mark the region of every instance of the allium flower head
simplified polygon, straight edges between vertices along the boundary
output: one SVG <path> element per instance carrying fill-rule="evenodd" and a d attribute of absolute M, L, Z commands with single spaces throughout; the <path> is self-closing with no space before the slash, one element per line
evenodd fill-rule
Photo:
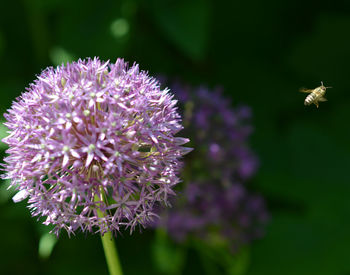
<path fill-rule="evenodd" d="M 199 147 L 191 156 L 195 158 L 198 154 L 198 159 L 203 159 L 202 164 L 206 169 L 200 169 L 207 172 L 208 176 L 223 181 L 245 181 L 252 177 L 256 171 L 258 166 L 258 162 L 256 157 L 252 152 L 248 145 L 247 140 L 253 129 L 250 122 L 251 116 L 251 109 L 247 106 L 231 107 L 231 101 L 222 95 L 221 89 L 212 90 L 202 87 L 192 90 L 188 87 L 177 84 L 174 88 L 179 94 L 179 98 L 183 104 L 184 116 L 184 123 L 186 123 L 191 127 L 187 127 L 188 135 L 192 137 L 193 142 L 197 143 Z M 182 101 L 183 97 L 186 101 Z"/>
<path fill-rule="evenodd" d="M 251 110 L 246 106 L 232 108 L 229 100 L 223 96 L 220 90 L 211 91 L 204 87 L 193 89 L 178 82 L 172 86 L 180 100 L 186 127 L 186 134 L 195 145 L 196 150 L 188 156 L 183 172 L 184 181 L 180 192 L 182 193 L 173 204 L 173 208 L 164 210 L 162 214 L 163 218 L 159 223 L 166 228 L 169 234 L 177 241 L 183 241 L 192 236 L 199 237 L 208 241 L 219 239 L 230 244 L 235 251 L 241 246 L 262 235 L 264 226 L 267 220 L 268 216 L 263 198 L 249 191 L 247 181 L 255 174 L 257 167 L 257 158 L 248 145 L 248 138 L 253 129 L 250 122 Z"/>
<path fill-rule="evenodd" d="M 139 69 L 138 65 L 134 65 L 130 68 L 122 59 L 118 59 L 115 64 L 101 61 L 96 58 L 66 64 L 54 69 L 50 67 L 43 71 L 29 88 L 13 104 L 5 116 L 10 133 L 3 141 L 9 145 L 4 166 L 6 173 L 3 177 L 11 179 L 12 183 L 19 191 L 13 198 L 15 202 L 28 198 L 29 207 L 34 216 L 46 216 L 45 224 L 53 224 L 57 235 L 62 228 L 71 233 L 79 228 L 83 231 L 104 232 L 119 230 L 121 226 L 130 227 L 131 231 L 138 224 L 145 225 L 155 214 L 151 211 L 155 202 L 167 202 L 168 194 L 173 194 L 172 187 L 180 181 L 176 175 L 180 166 L 179 158 L 191 149 L 181 147 L 188 139 L 173 136 L 182 129 L 180 116 L 177 112 L 176 103 L 168 89 L 161 90 L 158 82 Z"/>

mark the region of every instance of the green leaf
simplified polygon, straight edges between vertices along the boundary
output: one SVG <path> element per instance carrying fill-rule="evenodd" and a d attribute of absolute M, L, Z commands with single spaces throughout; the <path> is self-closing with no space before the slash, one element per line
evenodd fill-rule
<path fill-rule="evenodd" d="M 231 257 L 227 257 L 227 265 L 226 270 L 228 271 L 227 274 L 234 275 L 241 275 L 246 274 L 247 271 L 250 263 L 250 251 L 248 247 L 247 247 L 240 249 L 240 252 Z"/>
<path fill-rule="evenodd" d="M 0 121 L 0 141 L 7 136 L 8 136 L 8 133 L 9 129 L 3 124 L 4 122 L 5 121 Z M 7 148 L 7 145 L 5 143 L 1 142 L 0 143 L 0 150 L 3 150 Z"/>
<path fill-rule="evenodd" d="M 42 235 L 40 239 L 39 244 L 38 254 L 41 259 L 45 259 L 44 260 L 49 258 L 54 248 L 54 247 L 58 240 L 56 236 L 47 232 L 46 233 Z"/>
<path fill-rule="evenodd" d="M 152 246 L 152 253 L 153 259 L 157 269 L 161 272 L 167 274 L 181 274 L 182 268 L 183 268 L 186 256 L 185 249 L 182 247 L 175 244 L 171 241 L 163 230 L 159 229 L 156 232 L 155 240 Z"/>
<path fill-rule="evenodd" d="M 237 275 L 242 275 L 246 274 L 248 268 L 250 263 L 250 250 L 248 246 L 243 247 L 242 246 L 238 252 L 234 253 L 229 249 L 229 242 L 223 243 L 224 242 L 218 243 L 209 243 L 199 240 L 193 241 L 193 243 L 198 252 L 201 257 L 203 265 L 208 274 L 222 274 Z"/>
<path fill-rule="evenodd" d="M 15 189 L 14 188 L 8 189 L 8 188 L 10 185 L 10 180 L 8 179 L 1 181 L 0 186 L 0 204 L 6 203 L 14 194 L 15 193 Z"/>
<path fill-rule="evenodd" d="M 64 64 L 71 61 L 75 60 L 75 59 L 74 55 L 73 55 L 63 48 L 58 46 L 51 49 L 49 54 L 50 56 L 51 62 L 56 66 L 60 66 L 58 65 Z"/>

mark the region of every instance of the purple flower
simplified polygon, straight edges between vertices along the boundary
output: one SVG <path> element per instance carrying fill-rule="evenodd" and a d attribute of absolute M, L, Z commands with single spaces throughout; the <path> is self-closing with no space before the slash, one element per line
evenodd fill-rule
<path fill-rule="evenodd" d="M 208 181 L 197 181 L 189 183 L 185 188 L 183 201 L 175 201 L 173 208 L 167 211 L 163 222 L 169 233 L 175 240 L 180 242 L 186 240 L 190 235 L 200 237 L 207 240 L 216 235 L 232 244 L 230 246 L 236 249 L 242 245 L 248 243 L 254 239 L 261 237 L 263 226 L 268 221 L 268 215 L 266 210 L 264 201 L 261 196 L 250 194 L 242 184 L 232 184 L 228 187 L 224 188 L 218 183 Z"/>
<path fill-rule="evenodd" d="M 256 156 L 253 154 L 247 143 L 247 139 L 252 132 L 252 126 L 250 125 L 251 111 L 249 107 L 243 106 L 232 109 L 230 101 L 222 95 L 222 91 L 218 89 L 211 91 L 204 87 L 191 90 L 188 86 L 181 87 L 180 83 L 176 83 L 174 91 L 180 94 L 184 101 L 180 101 L 182 107 L 185 125 L 187 125 L 187 135 L 192 137 L 191 140 L 197 144 L 195 153 L 190 155 L 194 158 L 201 159 L 202 170 L 206 171 L 208 177 L 212 177 L 218 180 L 237 181 L 245 181 L 252 177 L 257 169 L 258 163 Z"/>
<path fill-rule="evenodd" d="M 3 141 L 9 145 L 4 166 L 6 173 L 2 178 L 8 178 L 19 191 L 12 199 L 16 202 L 27 198 L 33 216 L 46 216 L 45 225 L 55 224 L 54 232 L 58 235 L 61 229 L 65 229 L 68 233 L 72 233 L 79 228 L 83 231 L 98 232 L 102 233 L 118 230 L 123 226 L 128 227 L 132 231 L 137 224 L 144 225 L 155 215 L 152 210 L 155 202 L 167 202 L 168 194 L 174 194 L 171 188 L 179 182 L 177 175 L 180 165 L 179 158 L 191 149 L 180 146 L 190 140 L 173 136 L 182 129 L 180 116 L 177 112 L 176 101 L 167 89 L 161 90 L 158 82 L 150 77 L 135 64 L 131 68 L 120 58 L 113 64 L 95 58 L 71 63 L 54 69 L 50 67 L 43 71 L 29 88 L 13 104 L 5 116 L 10 133 Z"/>
<path fill-rule="evenodd" d="M 183 172 L 184 182 L 181 186 L 180 193 L 172 208 L 164 210 L 159 224 L 165 227 L 170 235 L 177 241 L 184 241 L 191 237 L 199 237 L 208 241 L 223 240 L 228 242 L 235 252 L 242 245 L 248 243 L 256 238 L 261 237 L 264 227 L 268 219 L 268 215 L 264 201 L 261 196 L 254 194 L 249 190 L 247 182 L 256 172 L 258 165 L 257 158 L 248 145 L 248 138 L 252 131 L 252 127 L 250 123 L 251 111 L 247 106 L 232 108 L 229 100 L 223 96 L 221 90 L 211 91 L 203 87 L 194 89 L 176 82 L 176 92 L 179 96 L 186 129 L 186 136 L 189 136 L 196 150 L 188 156 Z"/>

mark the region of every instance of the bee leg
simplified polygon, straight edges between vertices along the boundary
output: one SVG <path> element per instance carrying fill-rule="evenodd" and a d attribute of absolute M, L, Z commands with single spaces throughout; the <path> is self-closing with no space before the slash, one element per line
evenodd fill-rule
<path fill-rule="evenodd" d="M 314 104 L 315 104 L 318 109 L 319 107 L 319 106 L 318 102 L 314 102 Z"/>

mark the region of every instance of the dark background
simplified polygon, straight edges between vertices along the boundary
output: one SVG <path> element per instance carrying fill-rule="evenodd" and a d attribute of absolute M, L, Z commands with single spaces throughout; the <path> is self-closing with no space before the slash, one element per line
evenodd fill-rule
<path fill-rule="evenodd" d="M 114 62 L 117 57 L 122 57 L 155 75 L 159 74 L 180 78 L 192 85 L 223 86 L 226 96 L 232 98 L 233 106 L 244 103 L 253 108 L 255 131 L 251 139 L 251 146 L 260 158 L 260 169 L 253 181 L 259 192 L 265 196 L 271 215 L 266 236 L 251 245 L 247 275 L 304 275 L 316 274 L 343 275 L 350 274 L 350 177 L 349 173 L 350 153 L 349 131 L 350 103 L 349 77 L 350 55 L 350 1 L 281 1 L 273 0 L 231 1 L 187 0 L 167 1 L 114 1 L 22 0 L 24 1 L 2 1 L 0 21 L 0 112 L 5 112 L 11 105 L 11 101 L 22 92 L 42 69 L 50 65 L 57 65 L 64 61 L 96 56 Z M 41 234 L 47 229 L 31 217 L 25 203 L 14 204 L 4 185 L 0 186 L 0 274 L 107 274 L 103 251 L 98 236 L 80 234 L 70 239 L 63 233 L 48 260 L 38 258 L 38 244 Z M 116 240 L 125 274 L 157 274 L 151 251 L 153 232 L 145 230 L 142 234 L 136 233 L 131 236 L 126 232 Z M 319 110 L 314 106 L 306 107 L 302 104 L 306 94 L 297 93 L 300 87 L 314 88 L 320 85 L 320 81 L 334 88 L 327 91 L 328 102 L 321 103 Z M 184 274 L 202 274 L 203 270 L 195 254 L 190 251 Z"/>

